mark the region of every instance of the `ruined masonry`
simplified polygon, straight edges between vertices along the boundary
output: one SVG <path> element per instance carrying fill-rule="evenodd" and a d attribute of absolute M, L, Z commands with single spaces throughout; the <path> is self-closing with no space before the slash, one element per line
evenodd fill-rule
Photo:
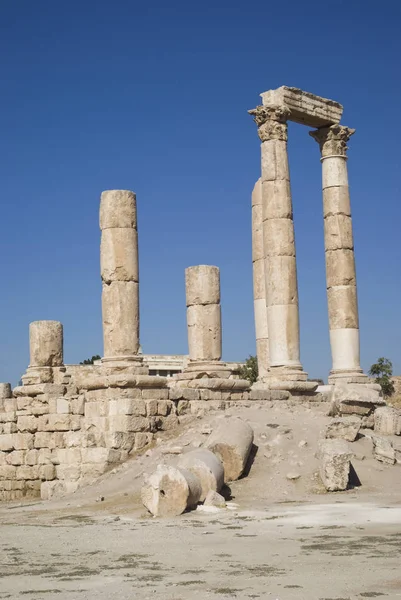
<path fill-rule="evenodd" d="M 135 193 L 125 190 L 103 191 L 100 204 L 102 307 L 104 354 L 99 365 L 65 365 L 63 358 L 63 325 L 56 321 L 35 321 L 29 327 L 30 363 L 20 385 L 12 390 L 8 383 L 0 383 L 0 500 L 13 500 L 33 496 L 49 497 L 75 491 L 78 487 L 92 482 L 109 469 L 148 445 L 157 431 L 175 428 L 182 414 L 215 409 L 249 401 L 333 399 L 335 414 L 358 415 L 367 427 L 374 427 L 374 410 L 383 403 L 379 387 L 369 383 L 359 364 L 359 330 L 353 242 L 346 158 L 347 142 L 354 131 L 340 124 L 342 105 L 293 88 L 283 87 L 262 94 L 262 105 L 252 110 L 262 144 L 262 174 L 253 191 L 252 204 L 254 302 L 259 379 L 252 387 L 221 360 L 222 340 L 219 269 L 215 266 L 203 265 L 189 267 L 185 273 L 189 360 L 185 370 L 171 378 L 150 376 L 139 352 L 139 294 L 138 235 Z M 322 164 L 328 307 L 333 365 L 328 385 L 323 389 L 307 379 L 300 360 L 298 294 L 295 244 L 287 150 L 287 120 L 318 128 L 310 134 L 319 143 Z M 230 468 L 243 469 L 246 452 L 236 444 Z M 399 426 L 384 414 L 376 420 L 381 429 L 392 430 Z M 190 484 L 180 475 L 184 487 Z"/>

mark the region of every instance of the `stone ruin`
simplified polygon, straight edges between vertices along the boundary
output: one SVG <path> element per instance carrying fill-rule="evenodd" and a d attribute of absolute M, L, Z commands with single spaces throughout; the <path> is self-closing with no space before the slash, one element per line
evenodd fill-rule
<path fill-rule="evenodd" d="M 283 400 L 319 400 L 335 397 L 338 414 L 355 415 L 366 418 L 365 426 L 374 427 L 374 410 L 383 403 L 379 386 L 370 383 L 360 367 L 358 313 L 354 255 L 346 157 L 347 143 L 354 130 L 339 124 L 342 113 L 342 105 L 294 88 L 283 87 L 262 94 L 262 105 L 252 110 L 262 144 L 262 174 L 252 193 L 252 227 L 255 326 L 259 379 L 252 387 L 221 360 L 222 342 L 219 268 L 205 265 L 190 267 L 185 271 L 189 361 L 184 371 L 171 378 L 150 375 L 139 351 L 139 300 L 138 237 L 135 193 L 115 189 L 102 193 L 100 207 L 102 302 L 104 354 L 100 365 L 65 365 L 63 359 L 63 326 L 57 321 L 37 321 L 30 324 L 30 363 L 20 385 L 12 390 L 9 384 L 0 384 L 0 501 L 40 495 L 45 500 L 56 494 L 74 492 L 80 485 L 91 483 L 109 469 L 150 444 L 156 431 L 175 428 L 181 415 L 252 401 Z M 310 134 L 319 144 L 322 156 L 324 219 L 328 305 L 333 366 L 327 386 L 321 387 L 307 378 L 300 361 L 299 320 L 295 244 L 287 150 L 287 120 L 318 128 Z"/>

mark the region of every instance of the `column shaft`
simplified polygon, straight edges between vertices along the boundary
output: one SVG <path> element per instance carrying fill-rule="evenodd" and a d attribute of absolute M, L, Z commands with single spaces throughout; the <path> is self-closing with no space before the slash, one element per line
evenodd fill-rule
<path fill-rule="evenodd" d="M 110 190 L 102 193 L 100 209 L 101 247 L 102 307 L 104 346 L 104 355 L 103 362 L 128 361 L 139 361 L 139 284 L 138 261 L 138 242 L 136 212 L 136 198 L 134 192 L 122 190 Z"/>
<path fill-rule="evenodd" d="M 260 178 L 255 185 L 252 194 L 252 249 L 253 271 L 254 316 L 255 320 L 256 348 L 259 378 L 267 377 L 269 371 L 269 347 L 267 315 L 265 283 L 265 270 L 264 265 L 265 259 L 263 239 L 262 195 L 262 183 Z"/>
<path fill-rule="evenodd" d="M 332 368 L 330 380 L 349 376 L 358 377 L 361 373 L 357 292 L 353 237 L 346 156 L 347 142 L 355 130 L 339 125 L 322 128 L 309 134 L 320 144 L 322 159 L 324 230 L 326 265 L 326 278 L 332 363 Z"/>

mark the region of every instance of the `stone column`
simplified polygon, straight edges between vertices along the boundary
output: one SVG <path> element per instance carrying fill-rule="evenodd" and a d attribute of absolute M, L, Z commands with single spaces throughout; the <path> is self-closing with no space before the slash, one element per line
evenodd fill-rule
<path fill-rule="evenodd" d="M 269 348 L 267 316 L 265 282 L 263 235 L 262 202 L 262 182 L 260 178 L 255 185 L 252 194 L 252 244 L 253 278 L 254 310 L 256 341 L 256 348 L 258 367 L 259 379 L 262 379 L 268 375 L 269 371 Z"/>
<path fill-rule="evenodd" d="M 186 268 L 185 273 L 187 316 L 189 357 L 190 361 L 220 361 L 222 352 L 221 318 L 220 295 L 220 275 L 218 267 L 205 265 Z"/>
<path fill-rule="evenodd" d="M 277 387 L 276 381 L 280 389 L 297 389 L 301 391 L 312 386 L 305 384 L 308 375 L 303 371 L 300 358 L 299 313 L 295 245 L 291 193 L 287 149 L 287 120 L 290 113 L 283 105 L 259 106 L 250 112 L 254 116 L 261 142 L 263 239 L 265 260 L 265 280 L 270 361 L 270 372 L 269 377 L 272 387 Z M 293 382 L 287 386 L 285 382 Z"/>
<path fill-rule="evenodd" d="M 63 324 L 57 321 L 43 320 L 30 323 L 29 330 L 30 354 L 30 363 L 29 368 L 34 367 L 58 367 L 63 365 Z"/>
<path fill-rule="evenodd" d="M 138 242 L 136 208 L 136 197 L 133 192 L 125 190 L 110 190 L 102 193 L 100 208 L 101 252 L 102 306 L 104 349 L 104 356 L 101 362 L 117 366 L 129 363 L 142 363 L 142 358 L 138 355 L 139 345 L 139 283 L 138 260 Z"/>
<path fill-rule="evenodd" d="M 340 125 L 332 125 L 309 133 L 319 143 L 321 154 L 323 185 L 324 230 L 326 265 L 326 277 L 332 363 L 333 367 L 329 379 L 329 383 L 334 383 L 338 380 L 349 382 L 356 382 L 367 379 L 360 366 L 359 329 L 355 261 L 347 167 L 347 142 L 356 130 Z"/>

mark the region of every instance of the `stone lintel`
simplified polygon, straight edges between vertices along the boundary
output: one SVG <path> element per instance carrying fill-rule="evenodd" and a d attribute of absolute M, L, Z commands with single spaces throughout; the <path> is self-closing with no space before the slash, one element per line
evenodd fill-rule
<path fill-rule="evenodd" d="M 343 112 L 343 106 L 335 101 L 318 96 L 294 87 L 281 86 L 277 89 L 264 92 L 261 94 L 263 106 L 276 105 L 281 105 L 287 108 L 290 112 L 289 120 L 312 127 L 318 128 L 339 123 Z"/>

